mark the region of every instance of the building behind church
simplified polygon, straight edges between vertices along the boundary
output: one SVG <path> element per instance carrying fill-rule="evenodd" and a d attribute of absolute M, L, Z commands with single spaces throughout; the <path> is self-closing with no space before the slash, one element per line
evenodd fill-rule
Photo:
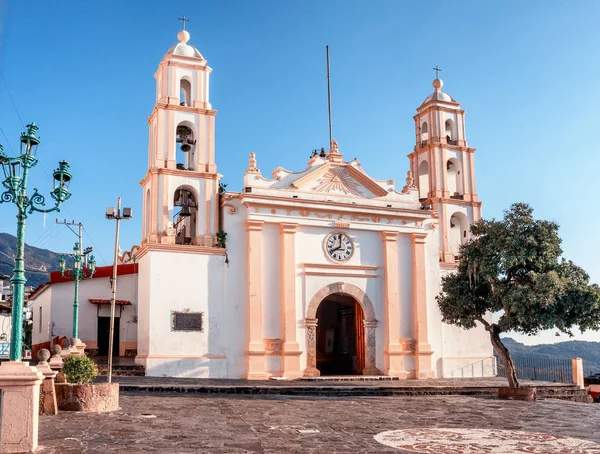
<path fill-rule="evenodd" d="M 345 161 L 342 146 L 333 139 L 329 150 L 313 154 L 304 170 L 291 171 L 279 166 L 270 175 L 259 170 L 258 156 L 250 152 L 241 193 L 223 191 L 216 165 L 215 124 L 217 113 L 209 101 L 211 69 L 199 51 L 189 44 L 190 33 L 180 30 L 177 43 L 164 56 L 156 73 L 156 103 L 149 120 L 148 170 L 141 182 L 143 192 L 142 237 L 139 246 L 120 257 L 119 273 L 127 280 L 123 288 L 119 279 L 119 354 L 134 356 L 150 376 L 268 379 L 355 374 L 419 378 L 492 375 L 493 367 L 492 349 L 483 327 L 467 331 L 442 323 L 436 300 L 443 274 L 454 272 L 460 244 L 470 239 L 469 225 L 481 218 L 481 204 L 475 191 L 474 149 L 467 146 L 464 109 L 442 89 L 442 80 L 434 79 L 434 90 L 417 109 L 415 117 L 415 143 L 404 185 L 396 187 L 394 181 L 370 178 L 357 159 Z M 51 282 L 32 296 L 34 318 L 38 313 L 48 321 L 34 321 L 34 344 L 39 346 L 70 332 L 72 288 L 53 272 Z M 81 283 L 80 336 L 89 349 L 108 343 L 102 339 L 110 290 L 108 275 Z"/>

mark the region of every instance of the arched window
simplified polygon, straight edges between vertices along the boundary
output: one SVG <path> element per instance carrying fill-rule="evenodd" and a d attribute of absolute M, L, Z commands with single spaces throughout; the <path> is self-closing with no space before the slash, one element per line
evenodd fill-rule
<path fill-rule="evenodd" d="M 421 198 L 427 198 L 429 191 L 429 178 L 428 171 L 429 169 L 427 161 L 423 160 L 419 165 L 418 170 L 418 174 L 419 196 Z"/>
<path fill-rule="evenodd" d="M 175 232 L 175 244 L 191 244 L 196 235 L 197 201 L 193 191 L 189 187 L 181 186 L 175 190 L 173 201 L 174 208 L 173 225 Z"/>
<path fill-rule="evenodd" d="M 191 106 L 191 86 L 190 82 L 186 79 L 181 79 L 180 82 L 180 105 L 183 106 Z"/>
<path fill-rule="evenodd" d="M 427 122 L 423 122 L 421 126 L 421 145 L 423 146 L 427 145 L 428 137 L 428 126 Z"/>
<path fill-rule="evenodd" d="M 176 161 L 177 169 L 182 170 L 194 170 L 194 160 L 192 159 L 196 142 L 192 128 L 184 123 L 178 125 L 176 131 Z"/>
<path fill-rule="evenodd" d="M 448 233 L 448 245 L 450 252 L 457 257 L 460 251 L 460 246 L 470 240 L 469 230 L 470 228 L 468 218 L 464 213 L 456 212 L 450 217 Z"/>
<path fill-rule="evenodd" d="M 463 189 L 461 167 L 460 163 L 454 158 L 452 158 L 447 161 L 446 165 L 447 179 L 447 189 L 449 193 L 450 197 L 460 198 L 459 196 L 464 196 Z"/>
<path fill-rule="evenodd" d="M 445 122 L 445 134 L 447 142 L 447 143 L 451 144 L 456 145 L 456 135 L 453 120 L 449 119 L 448 118 Z"/>

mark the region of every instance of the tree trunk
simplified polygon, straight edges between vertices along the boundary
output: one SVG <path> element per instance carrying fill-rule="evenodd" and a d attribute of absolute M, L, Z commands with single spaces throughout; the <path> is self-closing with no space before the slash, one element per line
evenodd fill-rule
<path fill-rule="evenodd" d="M 513 361 L 509 352 L 502 342 L 499 335 L 500 331 L 497 325 L 493 324 L 489 327 L 490 339 L 495 351 L 500 356 L 505 372 L 509 387 L 515 388 L 520 386 Z"/>

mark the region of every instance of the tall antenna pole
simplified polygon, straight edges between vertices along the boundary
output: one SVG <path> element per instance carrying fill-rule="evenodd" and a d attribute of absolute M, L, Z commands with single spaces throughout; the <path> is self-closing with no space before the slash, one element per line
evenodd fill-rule
<path fill-rule="evenodd" d="M 326 46 L 327 71 L 327 76 L 328 98 L 328 106 L 329 126 L 330 152 L 333 144 L 332 131 L 332 125 L 331 102 L 331 97 L 330 74 L 330 67 L 329 52 L 329 48 L 330 47 Z"/>

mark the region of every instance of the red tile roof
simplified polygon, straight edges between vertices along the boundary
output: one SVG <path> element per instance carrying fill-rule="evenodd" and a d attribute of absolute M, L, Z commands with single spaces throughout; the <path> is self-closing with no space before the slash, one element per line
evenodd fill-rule
<path fill-rule="evenodd" d="M 111 300 L 109 299 L 89 299 L 89 302 L 93 304 L 110 304 Z M 115 300 L 115 304 L 123 306 L 127 305 L 131 305 L 131 302 L 127 300 Z"/>

